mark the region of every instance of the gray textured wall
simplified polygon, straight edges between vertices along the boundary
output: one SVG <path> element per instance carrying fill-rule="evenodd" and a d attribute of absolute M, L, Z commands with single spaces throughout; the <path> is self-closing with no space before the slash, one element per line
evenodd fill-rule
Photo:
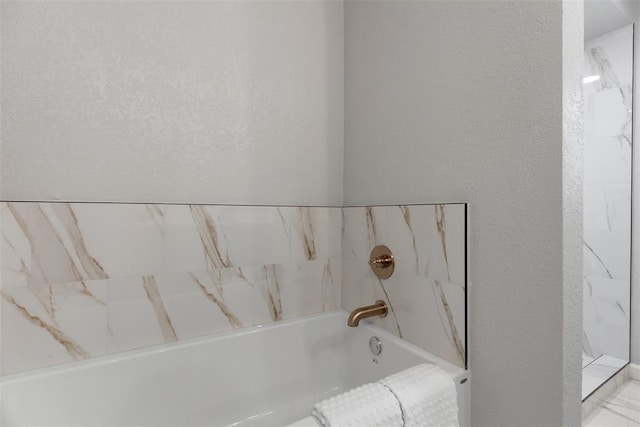
<path fill-rule="evenodd" d="M 1 77 L 2 95 L 1 198 L 19 200 L 105 201 L 340 205 L 342 198 L 343 103 L 343 3 L 323 0 L 318 1 L 102 2 L 1 2 Z"/>
<path fill-rule="evenodd" d="M 563 34 L 563 5 L 562 1 L 422 2 L 345 2 L 345 204 L 423 203 L 469 201 L 470 303 L 469 311 L 472 425 L 477 426 L 567 425 L 580 424 L 580 288 L 581 270 L 580 239 L 581 220 L 579 171 L 572 165 L 563 165 L 563 131 L 579 166 L 582 30 L 580 4 L 567 12 L 565 25 L 573 25 L 575 34 Z M 563 49 L 575 66 L 563 70 Z M 563 124 L 563 107 L 569 108 L 566 119 L 571 123 Z M 563 222 L 573 220 L 578 222 L 564 227 Z M 565 319 L 564 308 L 572 311 Z M 563 77 L 567 89 L 563 97 Z M 570 38 L 563 47 L 563 36 Z"/>

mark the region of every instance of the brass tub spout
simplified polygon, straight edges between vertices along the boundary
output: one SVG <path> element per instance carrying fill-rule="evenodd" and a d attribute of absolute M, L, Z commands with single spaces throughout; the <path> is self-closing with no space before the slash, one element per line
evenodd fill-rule
<path fill-rule="evenodd" d="M 368 306 L 358 308 L 352 311 L 349 316 L 348 321 L 348 327 L 357 327 L 362 319 L 363 319 L 375 316 L 385 317 L 388 312 L 387 304 L 383 300 L 378 300 L 375 304 Z"/>

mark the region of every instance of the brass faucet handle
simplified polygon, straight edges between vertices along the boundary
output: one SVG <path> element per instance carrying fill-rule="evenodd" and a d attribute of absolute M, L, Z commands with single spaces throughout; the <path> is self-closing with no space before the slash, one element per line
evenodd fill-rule
<path fill-rule="evenodd" d="M 394 260 L 393 256 L 391 255 L 383 254 L 369 261 L 369 265 L 375 266 L 379 268 L 387 268 L 393 264 Z"/>
<path fill-rule="evenodd" d="M 381 279 L 388 279 L 393 273 L 395 266 L 394 256 L 392 254 L 390 249 L 383 245 L 378 245 L 371 251 L 369 263 L 374 274 Z"/>

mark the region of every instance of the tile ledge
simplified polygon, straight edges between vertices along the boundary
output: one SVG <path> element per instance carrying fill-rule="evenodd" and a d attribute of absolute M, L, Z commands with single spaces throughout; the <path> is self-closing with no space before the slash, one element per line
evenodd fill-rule
<path fill-rule="evenodd" d="M 626 365 L 596 388 L 590 395 L 583 400 L 582 405 L 582 417 L 583 421 L 587 419 L 603 405 L 608 398 L 614 394 L 629 381 L 631 364 L 627 363 Z"/>
<path fill-rule="evenodd" d="M 629 366 L 629 376 L 630 378 L 635 380 L 640 381 L 640 364 L 630 363 Z"/>

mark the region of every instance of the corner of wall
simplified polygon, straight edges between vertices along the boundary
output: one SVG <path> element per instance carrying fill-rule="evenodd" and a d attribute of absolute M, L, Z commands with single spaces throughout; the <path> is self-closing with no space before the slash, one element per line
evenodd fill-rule
<path fill-rule="evenodd" d="M 563 0 L 563 95 L 563 262 L 563 351 L 562 368 L 563 402 L 562 407 L 563 425 L 581 425 L 581 381 L 582 301 L 582 235 L 583 217 L 582 194 L 582 178 L 583 150 L 582 146 L 583 130 L 582 70 L 583 58 L 584 10 L 583 3 L 570 0 Z"/>

